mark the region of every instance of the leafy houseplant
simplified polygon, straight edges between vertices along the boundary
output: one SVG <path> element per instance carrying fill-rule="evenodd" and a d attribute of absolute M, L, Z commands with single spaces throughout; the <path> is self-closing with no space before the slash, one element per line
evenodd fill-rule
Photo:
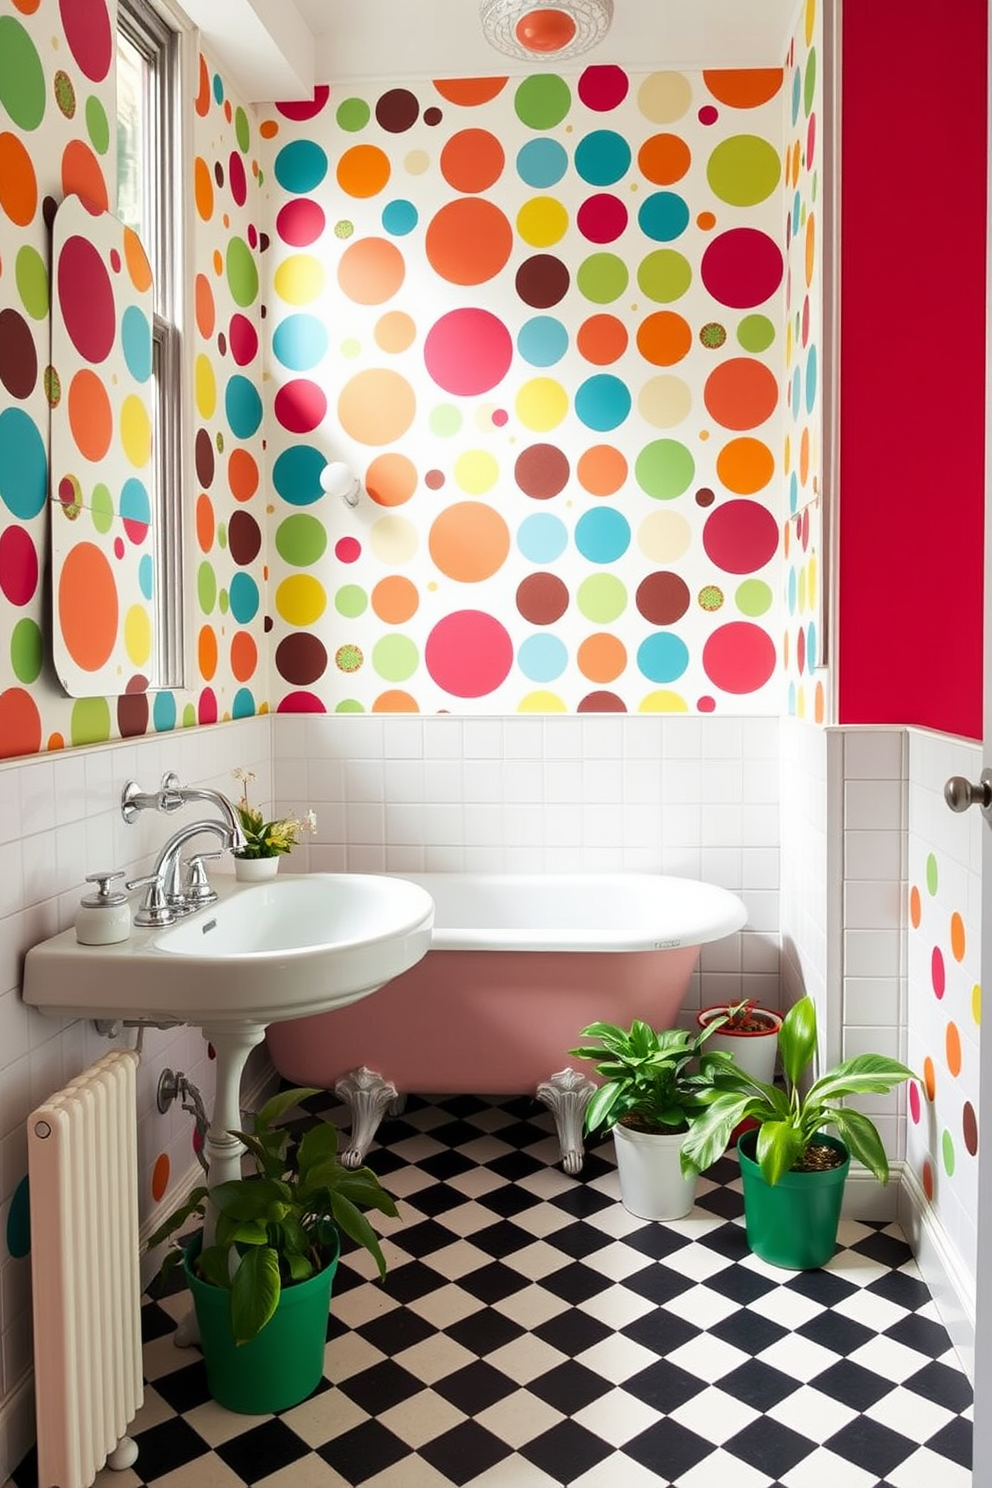
<path fill-rule="evenodd" d="M 728 1053 L 746 1072 L 769 1084 L 774 1080 L 778 1031 L 783 1021 L 782 1014 L 775 1010 L 759 1007 L 755 999 L 745 999 L 735 1003 L 719 1004 L 702 1009 L 697 1014 L 697 1023 L 704 1028 L 724 1014 L 724 1018 L 710 1050 Z"/>
<path fill-rule="evenodd" d="M 267 820 L 261 811 L 248 802 L 247 785 L 256 778 L 254 772 L 242 767 L 233 771 L 233 776 L 242 785 L 242 792 L 235 808 L 245 839 L 245 845 L 235 851 L 234 858 L 243 861 L 276 858 L 289 853 L 304 833 L 313 834 L 316 830 L 316 816 L 311 808 L 304 816 Z"/>

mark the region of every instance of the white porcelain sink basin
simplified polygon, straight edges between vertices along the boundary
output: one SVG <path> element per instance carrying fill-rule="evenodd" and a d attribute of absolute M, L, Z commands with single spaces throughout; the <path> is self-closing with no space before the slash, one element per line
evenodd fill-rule
<path fill-rule="evenodd" d="M 425 888 L 401 878 L 361 874 L 281 874 L 270 882 L 221 889 L 218 901 L 166 929 L 133 929 L 130 940 L 111 946 L 80 945 L 71 929 L 33 947 L 27 953 L 23 982 L 23 1000 L 50 1014 L 75 1018 L 171 1020 L 201 1026 L 238 1022 L 262 1025 L 357 1001 L 418 961 L 430 947 L 434 902 Z"/>

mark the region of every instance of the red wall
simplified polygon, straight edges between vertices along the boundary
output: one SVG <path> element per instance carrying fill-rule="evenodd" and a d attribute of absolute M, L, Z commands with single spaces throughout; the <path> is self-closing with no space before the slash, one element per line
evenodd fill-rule
<path fill-rule="evenodd" d="M 842 11 L 840 194 L 841 198 L 838 686 L 840 723 L 915 724 L 978 738 L 982 736 L 982 664 L 986 274 L 987 0 L 845 0 Z"/>

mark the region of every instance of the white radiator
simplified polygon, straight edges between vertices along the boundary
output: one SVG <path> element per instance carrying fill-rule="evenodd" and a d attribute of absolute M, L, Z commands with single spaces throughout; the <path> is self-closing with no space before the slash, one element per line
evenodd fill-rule
<path fill-rule="evenodd" d="M 136 1053 L 115 1049 L 36 1109 L 28 1119 L 28 1140 L 36 1408 L 40 1488 L 88 1488 L 123 1438 L 143 1399 L 137 1186 Z M 134 1445 L 128 1442 L 121 1453 L 126 1458 Z"/>

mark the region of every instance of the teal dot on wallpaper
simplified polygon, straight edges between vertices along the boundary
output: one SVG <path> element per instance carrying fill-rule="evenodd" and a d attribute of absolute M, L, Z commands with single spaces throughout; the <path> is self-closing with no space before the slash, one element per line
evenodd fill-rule
<path fill-rule="evenodd" d="M 798 511 L 798 497 L 799 493 L 798 472 L 794 471 L 790 473 L 789 488 L 789 506 L 790 514 L 793 515 Z"/>
<path fill-rule="evenodd" d="M 47 267 L 44 259 L 34 247 L 26 245 L 19 249 L 15 261 L 14 273 L 16 286 L 26 313 L 33 319 L 40 320 L 47 318 L 49 311 L 49 284 Z"/>
<path fill-rule="evenodd" d="M 794 195 L 792 209 L 792 233 L 793 237 L 797 236 L 801 228 L 802 205 L 801 193 L 797 189 Z"/>
<path fill-rule="evenodd" d="M 222 78 L 219 74 L 215 74 L 213 78 L 213 95 L 217 104 L 221 104 L 224 99 L 224 86 Z"/>
<path fill-rule="evenodd" d="M 258 586 L 250 574 L 240 571 L 233 576 L 230 584 L 229 595 L 231 612 L 240 625 L 244 625 L 253 619 L 258 610 L 260 600 Z"/>
<path fill-rule="evenodd" d="M 142 555 L 138 565 L 138 580 L 140 592 L 146 601 L 151 601 L 154 593 L 154 562 L 151 554 L 147 553 Z"/>
<path fill-rule="evenodd" d="M 663 191 L 653 193 L 643 200 L 638 210 L 638 224 L 643 234 L 654 241 L 669 242 L 680 236 L 688 225 L 690 216 L 689 207 L 682 197 L 675 193 Z"/>
<path fill-rule="evenodd" d="M 235 236 L 230 239 L 227 246 L 226 261 L 226 275 L 229 289 L 236 303 L 242 308 L 246 308 L 254 303 L 258 293 L 259 282 L 257 265 L 253 254 L 247 243 L 239 237 Z"/>
<path fill-rule="evenodd" d="M 387 204 L 383 209 L 381 216 L 383 229 L 393 236 L 405 236 L 415 229 L 419 220 L 418 211 L 411 201 L 403 199 L 398 199 Z"/>
<path fill-rule="evenodd" d="M 294 445 L 283 451 L 277 458 L 272 468 L 272 481 L 278 494 L 286 501 L 295 506 L 308 506 L 321 498 L 320 476 L 327 462 L 325 454 L 320 450 L 308 445 Z"/>
<path fill-rule="evenodd" d="M 735 593 L 735 602 L 739 611 L 750 617 L 756 617 L 766 613 L 772 605 L 773 597 L 771 587 L 762 580 L 748 579 L 740 584 Z"/>
<path fill-rule="evenodd" d="M 369 122 L 371 115 L 370 105 L 363 99 L 356 97 L 344 99 L 338 106 L 335 116 L 338 127 L 346 132 L 352 133 L 357 132 L 364 128 Z"/>
<path fill-rule="evenodd" d="M 634 470 L 636 480 L 645 494 L 657 500 L 671 500 L 683 494 L 689 487 L 695 475 L 695 462 L 691 453 L 685 445 L 673 439 L 660 439 L 651 442 L 642 449 L 636 458 Z"/>
<path fill-rule="evenodd" d="M 640 263 L 637 273 L 637 282 L 643 293 L 652 300 L 659 303 L 671 303 L 684 295 L 692 283 L 692 269 L 690 263 L 681 253 L 671 249 L 660 249 L 646 256 Z"/>
<path fill-rule="evenodd" d="M 167 732 L 175 729 L 177 717 L 177 708 L 175 696 L 171 691 L 155 692 L 152 711 L 153 724 L 156 731 L 161 732 Z"/>
<path fill-rule="evenodd" d="M 277 154 L 273 167 L 278 184 L 285 190 L 297 194 L 303 194 L 314 190 L 324 179 L 328 166 L 327 155 L 320 145 L 311 140 L 300 139 L 288 142 Z"/>
<path fill-rule="evenodd" d="M 581 179 L 590 185 L 601 187 L 614 184 L 626 174 L 631 164 L 631 149 L 627 140 L 620 134 L 611 130 L 596 130 L 585 136 L 576 146 L 574 158 L 576 170 Z"/>
<path fill-rule="evenodd" d="M 952 1177 L 955 1170 L 955 1151 L 953 1139 L 949 1131 L 945 1130 L 942 1135 L 941 1144 L 941 1151 L 943 1166 L 948 1177 Z"/>
<path fill-rule="evenodd" d="M 514 107 L 518 118 L 525 126 L 538 130 L 550 129 L 561 123 L 571 108 L 571 92 L 565 80 L 554 74 L 536 74 L 525 78 L 517 88 L 514 98 Z"/>
<path fill-rule="evenodd" d="M 550 316 L 536 316 L 525 322 L 518 333 L 517 349 L 521 357 L 532 366 L 548 367 L 555 364 L 566 354 L 569 342 L 568 331 L 560 321 Z"/>
<path fill-rule="evenodd" d="M 629 270 L 623 259 L 614 253 L 602 252 L 588 256 L 579 266 L 576 275 L 576 283 L 581 294 L 592 303 L 604 304 L 613 302 L 625 293 L 629 283 Z"/>
<path fill-rule="evenodd" d="M 85 116 L 87 131 L 91 143 L 97 154 L 104 155 L 109 148 L 110 130 L 108 118 L 102 102 L 97 95 L 89 95 L 85 105 Z"/>
<path fill-rule="evenodd" d="M 797 67 L 793 75 L 793 82 L 791 104 L 791 122 L 793 126 L 797 124 L 802 102 L 802 77 L 800 69 Z"/>
<path fill-rule="evenodd" d="M 26 1174 L 16 1186 L 9 1205 L 6 1232 L 6 1242 L 9 1255 L 16 1259 L 23 1259 L 29 1254 L 31 1243 L 29 1184 Z"/>
<path fill-rule="evenodd" d="M 334 605 L 338 613 L 347 618 L 355 618 L 364 613 L 368 604 L 368 597 L 366 592 L 362 587 L 353 584 L 343 586 L 338 589 L 334 597 Z"/>
<path fill-rule="evenodd" d="M 602 625 L 615 621 L 626 609 L 628 601 L 627 587 L 614 574 L 594 574 L 583 580 L 576 591 L 576 603 L 581 614 L 591 622 Z"/>
<path fill-rule="evenodd" d="M 245 153 L 249 150 L 251 139 L 250 123 L 245 109 L 239 105 L 235 112 L 234 120 L 235 136 L 240 150 Z"/>
<path fill-rule="evenodd" d="M 794 370 L 792 379 L 790 404 L 793 419 L 798 419 L 800 413 L 801 403 L 801 375 L 800 370 L 797 366 Z"/>
<path fill-rule="evenodd" d="M 217 581 L 213 566 L 205 561 L 198 566 L 196 584 L 198 607 L 203 615 L 208 615 L 212 613 L 217 599 Z"/>
<path fill-rule="evenodd" d="M 772 345 L 776 335 L 774 323 L 766 316 L 759 314 L 744 316 L 737 329 L 737 340 L 744 350 L 754 353 L 760 353 Z"/>
<path fill-rule="evenodd" d="M 378 676 L 384 680 L 395 683 L 407 680 L 416 672 L 420 664 L 420 650 L 410 637 L 400 634 L 389 634 L 377 641 L 373 647 L 371 655 L 372 666 Z"/>
<path fill-rule="evenodd" d="M 246 688 L 240 688 L 236 693 L 232 702 L 231 714 L 233 719 L 240 719 L 254 716 L 256 711 L 255 702 L 252 692 Z"/>
<path fill-rule="evenodd" d="M 787 711 L 789 716 L 796 716 L 797 696 L 796 686 L 794 681 L 790 681 L 788 688 L 787 699 Z"/>
<path fill-rule="evenodd" d="M 807 668 L 809 672 L 814 671 L 817 665 L 817 653 L 818 639 L 816 626 L 814 622 L 810 622 L 806 631 L 806 650 Z"/>
<path fill-rule="evenodd" d="M 44 654 L 42 633 L 37 623 L 30 618 L 23 618 L 16 623 L 11 633 L 10 646 L 10 657 L 12 669 L 16 677 L 21 683 L 28 685 L 36 681 L 41 672 Z"/>
<path fill-rule="evenodd" d="M 818 362 L 816 345 L 809 347 L 806 364 L 805 387 L 805 405 L 807 413 L 811 414 L 815 406 L 818 380 Z"/>
<path fill-rule="evenodd" d="M 555 140 L 542 138 L 529 141 L 519 151 L 516 160 L 517 173 L 525 184 L 536 189 L 545 189 L 558 183 L 564 175 L 568 167 L 568 155 L 563 146 Z"/>
<path fill-rule="evenodd" d="M 583 513 L 576 524 L 574 536 L 577 549 L 588 562 L 606 564 L 617 561 L 629 547 L 631 536 L 629 524 L 624 516 L 614 508 L 605 507 L 592 509 Z"/>
<path fill-rule="evenodd" d="M 340 714 L 360 714 L 365 712 L 365 709 L 361 702 L 355 699 L 343 699 L 336 704 L 334 711 Z"/>
<path fill-rule="evenodd" d="M 790 567 L 788 575 L 787 588 L 787 603 L 788 611 L 790 616 L 794 615 L 796 611 L 797 601 L 797 571 L 794 567 Z"/>
<path fill-rule="evenodd" d="M 812 47 L 807 58 L 803 78 L 803 103 L 805 115 L 808 117 L 813 107 L 816 95 L 817 67 L 816 49 Z"/>
<path fill-rule="evenodd" d="M 0 101 L 15 124 L 24 131 L 34 131 L 42 121 L 46 104 L 46 83 L 44 69 L 36 47 L 27 30 L 13 16 L 0 17 Z"/>
<path fill-rule="evenodd" d="M 45 507 L 48 465 L 44 442 L 34 419 L 19 407 L 9 407 L 0 414 L 0 469 L 5 473 L 0 489 L 0 498 L 12 515 L 20 520 L 28 520 L 38 515 Z"/>
<path fill-rule="evenodd" d="M 262 418 L 262 399 L 253 382 L 241 374 L 237 374 L 229 378 L 225 392 L 225 413 L 232 432 L 237 439 L 246 440 L 253 436 L 259 428 Z"/>
<path fill-rule="evenodd" d="M 935 896 L 938 888 L 938 869 L 936 857 L 933 853 L 929 853 L 926 860 L 925 871 L 926 884 L 928 891 L 931 896 Z"/>
<path fill-rule="evenodd" d="M 528 517 L 520 524 L 517 533 L 517 546 L 522 555 L 530 562 L 541 565 L 551 564 L 565 551 L 568 541 L 567 528 L 559 518 L 548 513 L 541 512 Z"/>
<path fill-rule="evenodd" d="M 435 405 L 428 417 L 428 424 L 431 432 L 438 437 L 451 437 L 459 433 L 463 424 L 463 416 L 461 412 L 456 406 L 448 404 Z"/>
<path fill-rule="evenodd" d="M 568 652 L 566 646 L 557 636 L 541 633 L 528 636 L 518 648 L 517 663 L 524 676 L 534 682 L 545 683 L 553 681 L 562 675 L 568 663 Z"/>
<path fill-rule="evenodd" d="M 124 311 L 121 321 L 121 344 L 126 366 L 134 380 L 140 383 L 148 382 L 152 372 L 152 329 L 148 318 L 138 305 L 128 305 Z"/>
<path fill-rule="evenodd" d="M 643 676 L 654 683 L 669 683 L 681 677 L 688 666 L 689 656 L 688 648 L 680 637 L 668 632 L 656 632 L 643 641 L 637 650 L 637 665 Z"/>
<path fill-rule="evenodd" d="M 328 333 L 325 324 L 315 316 L 305 313 L 297 313 L 284 318 L 275 329 L 272 340 L 273 352 L 279 362 L 288 369 L 296 371 L 310 370 L 322 360 L 328 349 Z"/>
<path fill-rule="evenodd" d="M 320 560 L 326 550 L 328 538 L 326 525 L 315 517 L 305 513 L 299 513 L 291 516 L 280 522 L 275 533 L 276 550 L 285 562 L 295 567 L 311 566 Z"/>
<path fill-rule="evenodd" d="M 574 400 L 575 413 L 585 427 L 598 432 L 606 432 L 615 429 L 627 419 L 631 408 L 631 393 L 625 382 L 609 374 L 597 374 L 585 380 L 577 389 Z"/>

